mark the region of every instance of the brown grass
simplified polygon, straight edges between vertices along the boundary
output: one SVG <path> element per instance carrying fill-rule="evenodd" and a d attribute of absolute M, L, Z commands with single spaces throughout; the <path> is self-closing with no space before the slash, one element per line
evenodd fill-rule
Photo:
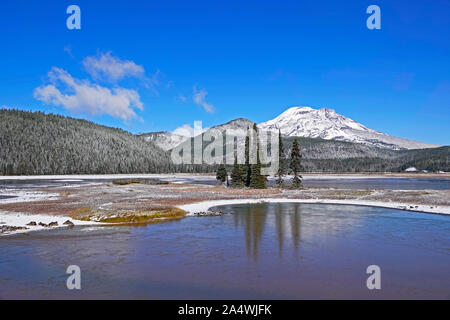
<path fill-rule="evenodd" d="M 177 208 L 170 208 L 155 210 L 146 210 L 124 211 L 103 210 L 99 210 L 87 208 L 80 208 L 73 211 L 72 215 L 75 219 L 83 221 L 92 221 L 115 224 L 142 224 L 153 223 L 168 220 L 180 219 L 184 217 L 186 213 L 182 210 Z"/>

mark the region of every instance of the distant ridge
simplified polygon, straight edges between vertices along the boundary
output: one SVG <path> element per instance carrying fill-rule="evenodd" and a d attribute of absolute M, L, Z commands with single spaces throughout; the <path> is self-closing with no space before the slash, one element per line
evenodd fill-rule
<path fill-rule="evenodd" d="M 254 122 L 244 118 L 238 118 L 234 120 L 232 120 L 224 124 L 219 125 L 212 127 L 215 129 L 219 129 L 217 130 L 223 131 L 231 129 L 237 130 L 238 129 L 243 129 L 245 130 L 250 127 L 250 128 L 254 126 Z"/>
<path fill-rule="evenodd" d="M 166 151 L 171 149 L 188 139 L 187 137 L 168 132 L 162 131 L 159 132 L 143 133 L 137 135 L 142 138 L 146 141 L 155 143 L 157 146 Z"/>

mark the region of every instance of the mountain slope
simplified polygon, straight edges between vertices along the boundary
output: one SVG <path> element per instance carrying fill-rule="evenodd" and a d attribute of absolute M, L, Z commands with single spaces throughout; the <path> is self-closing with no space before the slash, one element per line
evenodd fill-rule
<path fill-rule="evenodd" d="M 274 131 L 280 129 L 282 134 L 289 137 L 295 136 L 302 137 L 319 138 L 327 140 L 333 140 L 360 143 L 366 145 L 395 150 L 433 148 L 438 146 L 395 137 L 370 129 L 361 124 L 354 121 L 337 113 L 331 109 L 323 108 L 318 110 L 307 107 L 292 107 L 274 119 L 257 125 L 262 129 Z"/>
<path fill-rule="evenodd" d="M 224 124 L 218 125 L 211 128 L 213 129 L 217 129 L 223 132 L 226 130 L 236 130 L 240 129 L 247 130 L 247 128 L 252 128 L 254 124 L 254 122 L 244 118 L 236 118 L 238 119 L 232 120 Z"/>
<path fill-rule="evenodd" d="M 294 139 L 298 139 L 303 157 L 303 166 L 307 172 L 399 172 L 404 171 L 407 167 L 414 166 L 420 170 L 439 171 L 437 170 L 450 171 L 450 147 L 446 147 L 426 149 L 417 149 L 381 148 L 373 144 L 365 144 L 352 142 L 333 140 L 328 140 L 321 138 L 297 137 L 290 137 L 284 136 L 283 141 L 286 155 L 289 155 Z M 226 129 L 245 129 L 253 126 L 253 122 L 249 120 L 240 118 L 212 128 L 220 130 L 223 134 Z M 191 172 L 212 172 L 218 166 L 208 166 L 204 164 L 187 166 L 182 169 Z M 225 138 L 223 144 L 223 154 L 226 155 L 227 147 Z M 191 155 L 193 155 L 194 142 L 191 137 Z M 350 124 L 354 129 L 361 130 L 358 124 Z M 209 144 L 209 142 L 203 142 L 203 151 Z M 228 146 L 231 153 L 233 149 L 233 146 Z M 187 145 L 187 141 L 178 146 Z M 206 134 L 209 131 L 205 131 L 202 135 Z"/>
<path fill-rule="evenodd" d="M 166 151 L 171 149 L 188 139 L 187 137 L 175 134 L 168 132 L 150 132 L 152 133 L 148 133 L 138 134 L 138 136 L 142 138 L 146 141 L 148 142 L 152 142 L 156 145 L 162 149 Z"/>
<path fill-rule="evenodd" d="M 16 175 L 61 174 L 102 174 L 125 173 L 152 173 L 172 171 L 172 165 L 168 154 L 150 142 L 146 142 L 136 136 L 122 130 L 102 126 L 88 121 L 37 112 L 28 112 L 2 109 L 0 113 L 0 174 Z"/>
<path fill-rule="evenodd" d="M 149 133 L 142 133 L 137 135 L 146 141 L 152 142 L 156 145 L 162 149 L 167 151 L 174 148 L 190 138 L 183 136 L 179 135 L 169 132 L 151 132 Z M 205 131 L 206 132 L 212 129 L 217 129 L 223 133 L 227 130 L 232 130 L 241 129 L 245 130 L 249 127 L 253 127 L 254 122 L 247 119 L 241 118 L 237 118 L 239 119 L 232 120 L 224 124 L 218 125 L 211 128 Z"/>
<path fill-rule="evenodd" d="M 286 156 L 289 156 L 294 139 L 298 140 L 303 158 L 302 163 L 306 172 L 402 172 L 407 168 L 413 166 L 419 170 L 438 171 L 450 171 L 450 147 L 444 147 L 428 149 L 396 150 L 383 148 L 357 143 L 343 141 L 329 140 L 318 138 L 296 137 L 283 137 L 283 142 Z M 213 172 L 218 166 L 209 166 L 204 164 L 186 166 L 180 169 L 181 171 L 192 172 Z M 226 157 L 227 146 L 224 139 L 223 144 L 223 153 Z M 193 138 L 191 138 L 191 154 L 193 157 L 194 145 Z M 202 149 L 204 150 L 210 143 L 204 141 Z M 228 146 L 231 153 L 233 149 L 233 146 Z M 186 147 L 188 142 L 184 142 Z M 183 143 L 177 147 L 183 146 Z"/>
<path fill-rule="evenodd" d="M 299 142 L 303 159 L 302 163 L 306 172 L 402 172 L 409 167 L 415 167 L 419 170 L 427 170 L 431 172 L 440 171 L 450 172 L 450 146 L 428 149 L 394 150 L 365 145 L 358 143 L 331 140 L 327 140 L 316 138 L 292 137 L 287 137 L 283 139 L 286 154 L 289 155 L 294 140 L 297 139 Z"/>

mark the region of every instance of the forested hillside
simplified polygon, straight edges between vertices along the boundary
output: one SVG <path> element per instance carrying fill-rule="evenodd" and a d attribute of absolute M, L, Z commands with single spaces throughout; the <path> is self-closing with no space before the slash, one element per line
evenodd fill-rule
<path fill-rule="evenodd" d="M 138 137 L 122 130 L 98 125 L 92 122 L 38 112 L 29 112 L 2 109 L 0 113 L 0 173 L 4 175 L 13 175 L 40 174 L 44 175 L 53 174 L 148 173 L 156 173 L 173 171 L 168 154 L 151 143 L 144 141 Z"/>
<path fill-rule="evenodd" d="M 88 121 L 38 112 L 29 112 L 2 109 L 0 113 L 0 174 L 5 175 L 95 174 L 144 173 L 188 172 L 213 172 L 218 166 L 198 165 L 184 165 L 176 166 L 171 163 L 170 151 L 163 151 L 152 142 L 122 130 L 103 126 Z M 412 150 L 388 150 L 355 143 L 309 138 L 298 138 L 302 154 L 305 171 L 314 172 L 400 172 L 412 165 L 420 170 L 437 171 L 450 171 L 450 147 Z M 283 138 L 287 155 L 295 137 Z"/>
<path fill-rule="evenodd" d="M 313 172 L 401 172 L 410 167 L 415 167 L 419 170 L 438 171 L 450 172 L 450 147 L 443 147 L 427 149 L 399 150 L 391 150 L 368 146 L 356 143 L 345 142 L 310 138 L 299 138 L 291 137 L 283 139 L 286 150 L 290 150 L 294 139 L 298 139 L 300 144 L 302 153 L 304 158 L 303 163 L 306 171 Z"/>

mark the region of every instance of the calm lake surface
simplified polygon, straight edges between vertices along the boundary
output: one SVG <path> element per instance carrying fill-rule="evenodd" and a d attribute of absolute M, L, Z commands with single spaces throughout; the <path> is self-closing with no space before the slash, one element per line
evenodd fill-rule
<path fill-rule="evenodd" d="M 450 178 L 429 177 L 431 178 L 403 177 L 399 178 L 395 177 L 365 178 L 324 178 L 306 177 L 303 181 L 305 187 L 332 188 L 353 189 L 379 189 L 412 190 L 423 190 L 427 189 L 434 190 L 450 190 Z M 10 180 L 0 180 L 0 188 L 9 189 L 26 189 L 67 186 L 76 185 L 83 185 L 95 183 L 108 183 L 114 179 L 70 179 L 70 177 L 66 179 L 32 179 Z M 191 177 L 161 178 L 163 180 L 178 183 L 194 184 L 217 185 L 218 183 L 215 177 L 197 177 L 193 176 Z M 269 187 L 275 183 L 274 179 L 268 181 Z M 289 179 L 286 179 L 286 185 L 290 184 Z"/>
<path fill-rule="evenodd" d="M 356 178 L 334 179 L 326 179 L 305 179 L 304 183 L 306 187 L 316 187 L 352 189 L 378 189 L 401 190 L 423 190 L 427 189 L 434 190 L 450 190 L 450 178 Z"/>
<path fill-rule="evenodd" d="M 373 299 L 386 298 L 450 298 L 450 217 L 378 208 L 341 205 L 273 203 L 220 206 L 221 210 L 237 212 L 219 217 L 197 217 L 140 227 L 79 227 L 69 230 L 48 231 L 0 238 L 0 298 L 57 298 L 68 299 L 91 298 L 158 299 L 244 299 L 361 298 Z M 79 265 L 82 271 L 82 291 L 66 290 L 66 268 L 70 265 Z M 369 291 L 366 286 L 366 267 L 374 264 L 380 266 L 382 290 Z"/>

